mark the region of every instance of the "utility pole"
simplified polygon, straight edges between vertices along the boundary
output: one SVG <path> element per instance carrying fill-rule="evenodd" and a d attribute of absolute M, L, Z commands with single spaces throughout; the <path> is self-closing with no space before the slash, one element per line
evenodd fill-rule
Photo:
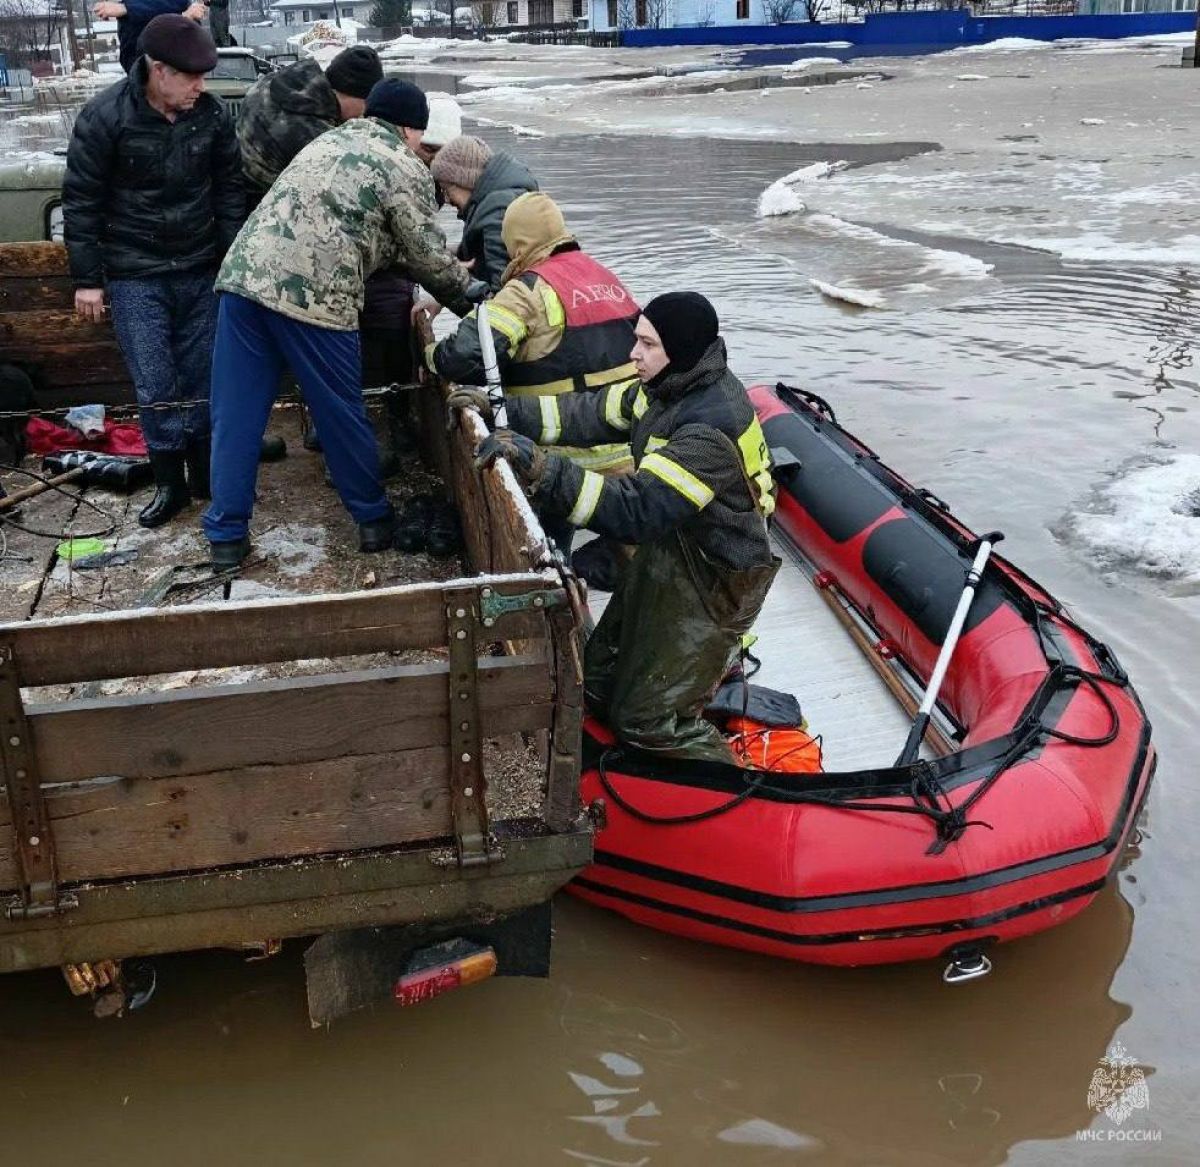
<path fill-rule="evenodd" d="M 337 0 L 333 0 L 333 4 L 335 15 L 335 23 L 338 28 L 341 28 L 341 21 L 340 8 Z"/>
<path fill-rule="evenodd" d="M 65 14 L 69 50 L 73 69 L 78 70 L 81 64 L 81 56 L 76 33 L 72 0 L 62 0 Z"/>
<path fill-rule="evenodd" d="M 1196 32 L 1192 65 L 1193 68 L 1200 68 L 1200 0 L 1197 1 L 1197 15 Z"/>
<path fill-rule="evenodd" d="M 88 50 L 92 73 L 98 72 L 95 56 L 95 39 L 91 21 L 91 11 L 85 0 L 84 1 L 83 8 L 85 25 L 88 41 Z"/>

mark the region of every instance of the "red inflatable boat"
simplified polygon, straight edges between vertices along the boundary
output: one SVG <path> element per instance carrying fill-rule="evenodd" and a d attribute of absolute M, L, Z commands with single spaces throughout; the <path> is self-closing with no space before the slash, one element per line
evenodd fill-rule
<path fill-rule="evenodd" d="M 586 725 L 584 798 L 604 800 L 607 823 L 597 837 L 595 862 L 571 887 L 575 895 L 667 932 L 798 960 L 845 966 L 948 957 L 947 979 L 969 978 L 990 968 L 986 946 L 1050 928 L 1082 911 L 1113 875 L 1149 789 L 1156 764 L 1147 717 L 1126 675 L 1109 649 L 1071 619 L 1057 601 L 1010 563 L 993 555 L 984 570 L 940 692 L 930 751 L 912 765 L 800 774 L 664 760 L 621 747 L 594 721 Z M 801 568 L 890 695 L 911 713 L 928 682 L 979 541 L 938 499 L 908 484 L 842 428 L 820 397 L 781 386 L 750 391 L 777 467 L 776 538 Z"/>

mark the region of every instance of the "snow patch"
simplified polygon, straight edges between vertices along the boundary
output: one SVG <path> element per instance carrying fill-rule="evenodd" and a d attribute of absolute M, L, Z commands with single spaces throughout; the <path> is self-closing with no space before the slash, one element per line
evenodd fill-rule
<path fill-rule="evenodd" d="M 1099 493 L 1094 505 L 1100 509 L 1075 514 L 1070 524 L 1079 539 L 1097 555 L 1112 562 L 1132 566 L 1149 575 L 1173 579 L 1200 580 L 1200 454 L 1180 454 L 1172 460 L 1140 466 L 1109 482 Z"/>
<path fill-rule="evenodd" d="M 1102 126 L 1106 124 L 1105 119 L 1090 117 L 1080 118 L 1080 124 L 1086 126 Z"/>
<path fill-rule="evenodd" d="M 325 558 L 326 533 L 322 528 L 295 524 L 290 524 L 271 529 L 253 540 L 256 550 L 274 560 L 282 574 L 291 577 L 299 577 L 311 573 Z"/>
<path fill-rule="evenodd" d="M 795 61 L 782 67 L 782 71 L 786 73 L 802 72 L 817 67 L 841 66 L 843 62 L 838 58 L 826 57 L 810 57 Z"/>
<path fill-rule="evenodd" d="M 886 301 L 882 294 L 876 291 L 853 288 L 831 284 L 812 277 L 809 282 L 812 287 L 826 297 L 859 307 L 876 309 L 885 307 Z"/>
<path fill-rule="evenodd" d="M 999 39 L 985 44 L 965 47 L 954 51 L 960 54 L 982 54 L 1011 52 L 1038 49 L 1043 50 L 1053 47 L 1053 42 L 1039 40 L 1027 38 L 1012 37 Z"/>

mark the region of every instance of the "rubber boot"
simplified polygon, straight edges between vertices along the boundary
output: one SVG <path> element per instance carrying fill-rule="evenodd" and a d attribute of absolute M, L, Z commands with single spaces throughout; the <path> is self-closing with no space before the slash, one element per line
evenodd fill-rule
<path fill-rule="evenodd" d="M 364 553 L 376 553 L 392 549 L 395 535 L 395 513 L 390 513 L 383 518 L 371 522 L 359 523 L 360 551 Z"/>
<path fill-rule="evenodd" d="M 193 442 L 188 448 L 185 455 L 188 488 L 194 498 L 211 499 L 210 479 L 211 439 L 205 438 Z"/>
<path fill-rule="evenodd" d="M 210 542 L 210 560 L 213 572 L 218 573 L 236 568 L 250 554 L 251 548 L 250 538 L 246 536 L 238 540 L 218 542 Z"/>
<path fill-rule="evenodd" d="M 139 514 L 137 523 L 146 528 L 154 528 L 166 523 L 191 503 L 191 497 L 185 477 L 185 454 L 181 451 L 151 451 L 148 456 L 153 469 L 156 491 L 154 498 Z"/>

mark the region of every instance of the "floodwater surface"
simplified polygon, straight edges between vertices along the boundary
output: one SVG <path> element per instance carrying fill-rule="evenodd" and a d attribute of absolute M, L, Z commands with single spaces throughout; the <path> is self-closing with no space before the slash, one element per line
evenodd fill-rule
<path fill-rule="evenodd" d="M 5 978 L 0 988 L 0 1056 L 9 1071 L 0 1163 L 344 1164 L 451 1163 L 665 1167 L 805 1163 L 869 1165 L 1188 1163 L 1200 1160 L 1195 993 L 1197 793 L 1191 779 L 1200 693 L 1194 661 L 1200 646 L 1200 558 L 1163 570 L 1135 536 L 1188 516 L 1146 489 L 1123 529 L 1120 484 L 1200 452 L 1195 369 L 1198 270 L 1189 266 L 1062 261 L 1045 252 L 886 232 L 885 217 L 757 220 L 757 197 L 778 177 L 816 161 L 847 161 L 869 174 L 861 144 L 841 151 L 768 143 L 603 136 L 523 139 L 489 128 L 492 144 L 517 151 L 558 199 L 585 246 L 616 270 L 642 300 L 667 289 L 698 288 L 717 303 L 734 368 L 746 379 L 799 383 L 828 397 L 844 423 L 914 482 L 936 491 L 974 528 L 1006 531 L 1005 552 L 1058 596 L 1121 657 L 1147 705 L 1162 758 L 1139 849 L 1128 853 L 1117 885 L 1061 929 L 997 949 L 987 979 L 951 989 L 934 965 L 844 971 L 807 967 L 667 938 L 562 897 L 558 905 L 554 973 L 548 981 L 495 981 L 406 1012 L 383 1007 L 319 1032 L 308 1029 L 298 947 L 259 965 L 218 953 L 160 961 L 158 994 L 146 1009 L 119 1022 L 95 1023 L 52 972 Z M 1151 1105 L 1118 1125 L 1088 1104 L 1089 1084 L 1119 1043 L 1145 1075 Z M 856 313 L 813 291 L 810 279 L 877 289 L 888 307 Z M 1100 517 L 1114 520 L 1108 546 L 1096 537 Z"/>

